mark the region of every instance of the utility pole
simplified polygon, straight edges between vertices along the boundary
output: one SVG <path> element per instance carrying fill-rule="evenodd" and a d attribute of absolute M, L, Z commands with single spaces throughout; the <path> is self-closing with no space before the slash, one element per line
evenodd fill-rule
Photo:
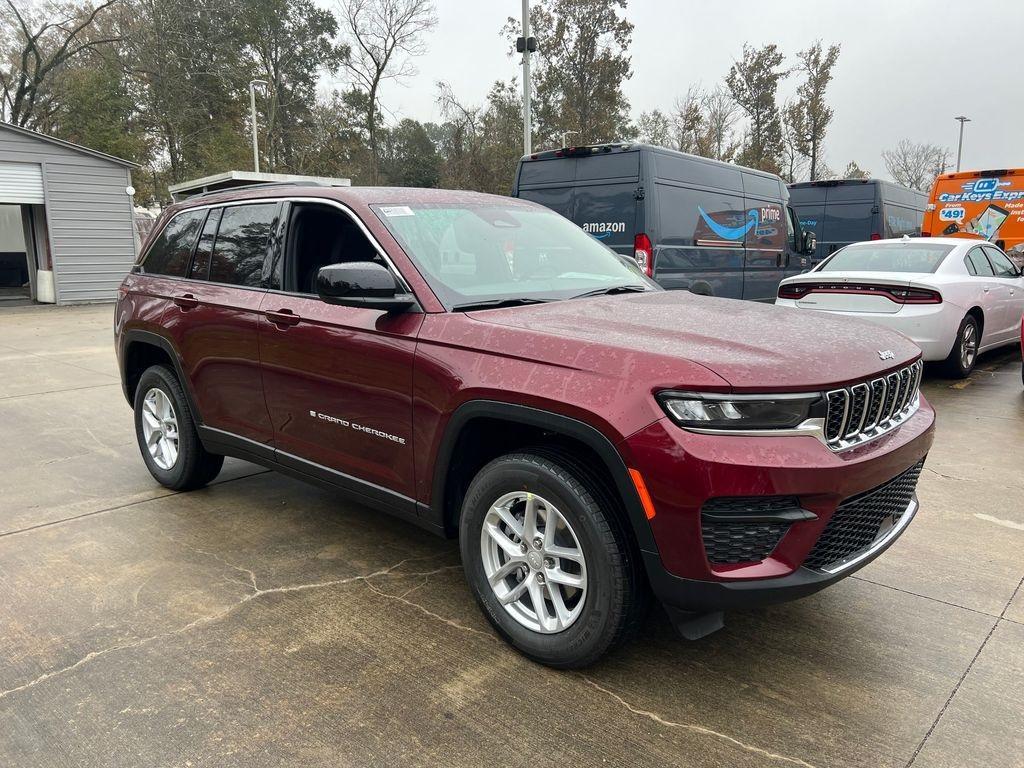
<path fill-rule="evenodd" d="M 531 94 L 530 71 L 530 53 L 537 50 L 536 39 L 530 36 L 529 22 L 529 0 L 522 0 L 522 19 L 523 35 L 517 41 L 517 51 L 523 54 L 522 66 L 523 70 L 523 118 L 524 140 L 524 156 L 532 153 L 531 126 Z"/>
<path fill-rule="evenodd" d="M 269 86 L 268 82 L 263 80 L 253 80 L 249 81 L 251 121 L 251 130 L 254 170 L 256 173 L 260 173 L 258 147 L 257 119 L 256 112 L 255 89 L 255 85 Z"/>
<path fill-rule="evenodd" d="M 956 167 L 956 171 L 959 172 L 961 168 L 961 162 L 964 128 L 964 123 L 972 121 L 967 116 L 956 116 L 954 119 L 960 122 L 958 147 Z"/>

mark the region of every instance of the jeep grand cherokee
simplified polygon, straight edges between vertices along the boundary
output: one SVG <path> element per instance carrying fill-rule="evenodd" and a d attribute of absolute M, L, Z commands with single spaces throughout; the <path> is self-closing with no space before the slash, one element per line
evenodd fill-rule
<path fill-rule="evenodd" d="M 698 637 L 721 627 L 723 610 L 806 596 L 853 572 L 879 554 L 904 530 L 918 509 L 914 488 L 933 435 L 934 412 L 920 394 L 920 352 L 902 336 L 843 318 L 816 317 L 812 324 L 797 310 L 663 291 L 622 258 L 554 212 L 526 201 L 461 191 L 275 186 L 201 196 L 167 209 L 120 292 L 115 321 L 117 353 L 143 459 L 157 481 L 175 490 L 195 489 L 215 478 L 226 455 L 241 457 L 298 477 L 343 489 L 356 501 L 390 512 L 442 536 L 458 536 L 466 578 L 487 619 L 504 638 L 529 657 L 557 668 L 588 665 L 636 628 L 653 593 L 685 637 Z"/>

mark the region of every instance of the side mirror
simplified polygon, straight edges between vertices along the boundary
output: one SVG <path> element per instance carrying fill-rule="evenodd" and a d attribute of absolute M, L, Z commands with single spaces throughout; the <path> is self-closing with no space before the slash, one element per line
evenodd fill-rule
<path fill-rule="evenodd" d="M 801 253 L 808 255 L 813 254 L 817 246 L 815 233 L 803 229 L 801 236 Z"/>
<path fill-rule="evenodd" d="M 415 304 L 415 298 L 409 293 L 399 293 L 399 287 L 392 272 L 382 265 L 374 262 L 349 262 L 325 266 L 318 271 L 316 283 L 318 296 L 325 302 L 330 304 L 395 312 L 405 311 Z"/>

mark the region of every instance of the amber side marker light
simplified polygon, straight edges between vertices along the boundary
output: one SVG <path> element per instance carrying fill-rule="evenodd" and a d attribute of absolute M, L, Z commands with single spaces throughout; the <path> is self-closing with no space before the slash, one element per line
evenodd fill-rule
<path fill-rule="evenodd" d="M 628 471 L 639 496 L 646 516 L 648 520 L 653 519 L 656 514 L 653 503 L 642 476 L 638 470 L 630 468 Z"/>

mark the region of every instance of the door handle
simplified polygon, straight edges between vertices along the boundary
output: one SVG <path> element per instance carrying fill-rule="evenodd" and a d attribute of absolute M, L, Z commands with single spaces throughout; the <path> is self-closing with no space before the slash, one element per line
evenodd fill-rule
<path fill-rule="evenodd" d="M 289 309 L 283 309 L 276 311 L 268 310 L 263 313 L 271 322 L 280 327 L 288 327 L 296 325 L 303 319 L 294 313 Z"/>
<path fill-rule="evenodd" d="M 173 303 L 180 308 L 185 310 L 197 307 L 199 302 L 192 294 L 187 293 L 180 296 L 177 296 L 172 299 Z"/>
<path fill-rule="evenodd" d="M 988 293 L 990 292 L 990 288 L 986 287 L 982 289 L 984 293 Z"/>

